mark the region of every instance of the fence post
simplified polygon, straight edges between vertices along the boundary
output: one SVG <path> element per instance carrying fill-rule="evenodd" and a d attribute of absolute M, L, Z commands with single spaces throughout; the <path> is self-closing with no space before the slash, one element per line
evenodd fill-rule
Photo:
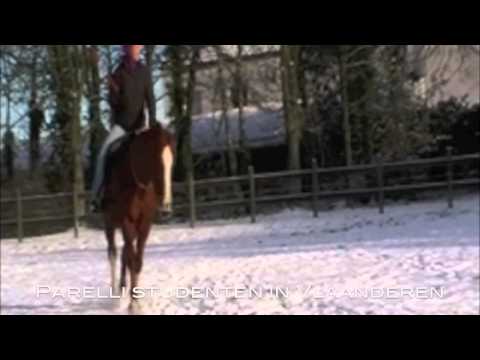
<path fill-rule="evenodd" d="M 193 171 L 188 173 L 188 180 L 187 178 L 188 184 L 188 191 L 190 210 L 190 224 L 191 228 L 195 228 L 196 218 L 196 205 L 195 200 L 196 202 L 195 193 L 195 183 Z"/>
<path fill-rule="evenodd" d="M 73 207 L 73 219 L 74 233 L 74 237 L 77 238 L 79 237 L 79 230 L 78 211 L 78 195 L 76 191 L 76 187 L 74 184 L 72 193 Z"/>
<path fill-rule="evenodd" d="M 384 166 L 383 159 L 381 155 L 377 155 L 377 175 L 378 197 L 378 202 L 379 206 L 380 214 L 384 214 Z"/>
<path fill-rule="evenodd" d="M 22 195 L 20 188 L 17 188 L 17 221 L 18 239 L 20 243 L 22 243 L 24 238 L 23 219 Z"/>
<path fill-rule="evenodd" d="M 252 225 L 256 223 L 256 192 L 255 175 L 253 166 L 249 166 L 249 174 L 250 194 L 250 211 Z"/>
<path fill-rule="evenodd" d="M 318 177 L 318 164 L 316 159 L 313 159 L 312 164 L 312 188 L 313 198 L 312 207 L 313 205 L 314 218 L 318 218 L 318 194 L 319 190 Z"/>
<path fill-rule="evenodd" d="M 453 207 L 453 165 L 452 152 L 452 148 L 450 145 L 447 149 L 448 163 L 447 167 L 448 195 L 448 205 L 451 210 Z"/>

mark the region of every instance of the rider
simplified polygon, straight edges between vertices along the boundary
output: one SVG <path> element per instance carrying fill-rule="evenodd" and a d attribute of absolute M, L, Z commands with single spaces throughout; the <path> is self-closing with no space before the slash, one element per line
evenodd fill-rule
<path fill-rule="evenodd" d="M 154 98 L 151 75 L 149 70 L 140 60 L 143 45 L 123 45 L 123 57 L 121 63 L 112 76 L 109 77 L 109 100 L 112 111 L 112 121 L 113 127 L 110 133 L 102 147 L 98 157 L 94 181 L 92 187 L 92 212 L 100 212 L 103 200 L 103 186 L 106 156 L 109 148 L 114 142 L 128 134 L 136 133 L 146 128 L 146 124 L 145 107 L 147 107 L 151 126 L 158 125 L 156 119 L 154 108 Z"/>

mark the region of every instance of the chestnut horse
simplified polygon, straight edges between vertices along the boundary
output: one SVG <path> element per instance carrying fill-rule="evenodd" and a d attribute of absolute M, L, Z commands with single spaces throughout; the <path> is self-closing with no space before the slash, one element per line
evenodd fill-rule
<path fill-rule="evenodd" d="M 118 228 L 123 232 L 124 244 L 121 260 L 120 290 L 125 290 L 126 284 L 127 267 L 130 275 L 130 291 L 131 301 L 135 300 L 133 296 L 133 290 L 138 286 L 139 276 L 142 270 L 144 251 L 157 210 L 163 215 L 171 213 L 172 205 L 172 172 L 175 150 L 175 140 L 172 134 L 159 125 L 139 135 L 136 135 L 128 141 L 110 162 L 106 177 L 104 215 L 106 235 L 108 242 L 108 254 L 111 270 L 111 277 L 112 287 L 116 292 L 116 275 L 117 251 L 115 241 L 115 233 Z"/>

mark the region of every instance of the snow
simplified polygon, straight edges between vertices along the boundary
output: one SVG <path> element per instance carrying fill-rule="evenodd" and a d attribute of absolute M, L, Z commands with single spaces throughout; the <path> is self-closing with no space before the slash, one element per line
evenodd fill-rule
<path fill-rule="evenodd" d="M 146 253 L 144 270 L 141 280 L 141 288 L 161 290 L 140 300 L 135 314 L 267 314 L 380 314 L 479 314 L 479 194 L 456 198 L 454 209 L 448 210 L 445 200 L 389 206 L 383 216 L 375 208 L 343 209 L 321 213 L 319 219 L 314 219 L 310 211 L 301 209 L 285 210 L 273 215 L 259 216 L 257 225 L 250 225 L 247 219 L 207 222 L 194 229 L 181 225 L 161 226 L 154 229 Z M 1 242 L 1 314 L 95 314 L 118 315 L 127 314 L 128 300 L 65 296 L 67 289 L 91 287 L 105 295 L 110 284 L 105 241 L 102 232 L 84 229 L 76 240 L 71 232 L 42 238 L 29 239 L 22 244 L 10 240 Z M 37 296 L 38 286 L 50 287 L 50 294 Z M 396 291 L 394 296 L 378 295 L 381 290 Z M 424 297 L 418 289 L 431 291 Z M 64 296 L 53 296 L 54 291 Z"/>

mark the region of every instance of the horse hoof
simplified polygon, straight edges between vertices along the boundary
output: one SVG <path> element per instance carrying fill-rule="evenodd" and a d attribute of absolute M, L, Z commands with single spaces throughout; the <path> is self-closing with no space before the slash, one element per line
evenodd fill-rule
<path fill-rule="evenodd" d="M 166 204 L 162 206 L 161 206 L 159 210 L 159 214 L 162 219 L 164 220 L 168 220 L 173 217 L 173 206 L 170 204 Z"/>
<path fill-rule="evenodd" d="M 136 301 L 132 301 L 129 306 L 128 311 L 129 315 L 141 315 L 141 308 L 138 302 Z"/>

